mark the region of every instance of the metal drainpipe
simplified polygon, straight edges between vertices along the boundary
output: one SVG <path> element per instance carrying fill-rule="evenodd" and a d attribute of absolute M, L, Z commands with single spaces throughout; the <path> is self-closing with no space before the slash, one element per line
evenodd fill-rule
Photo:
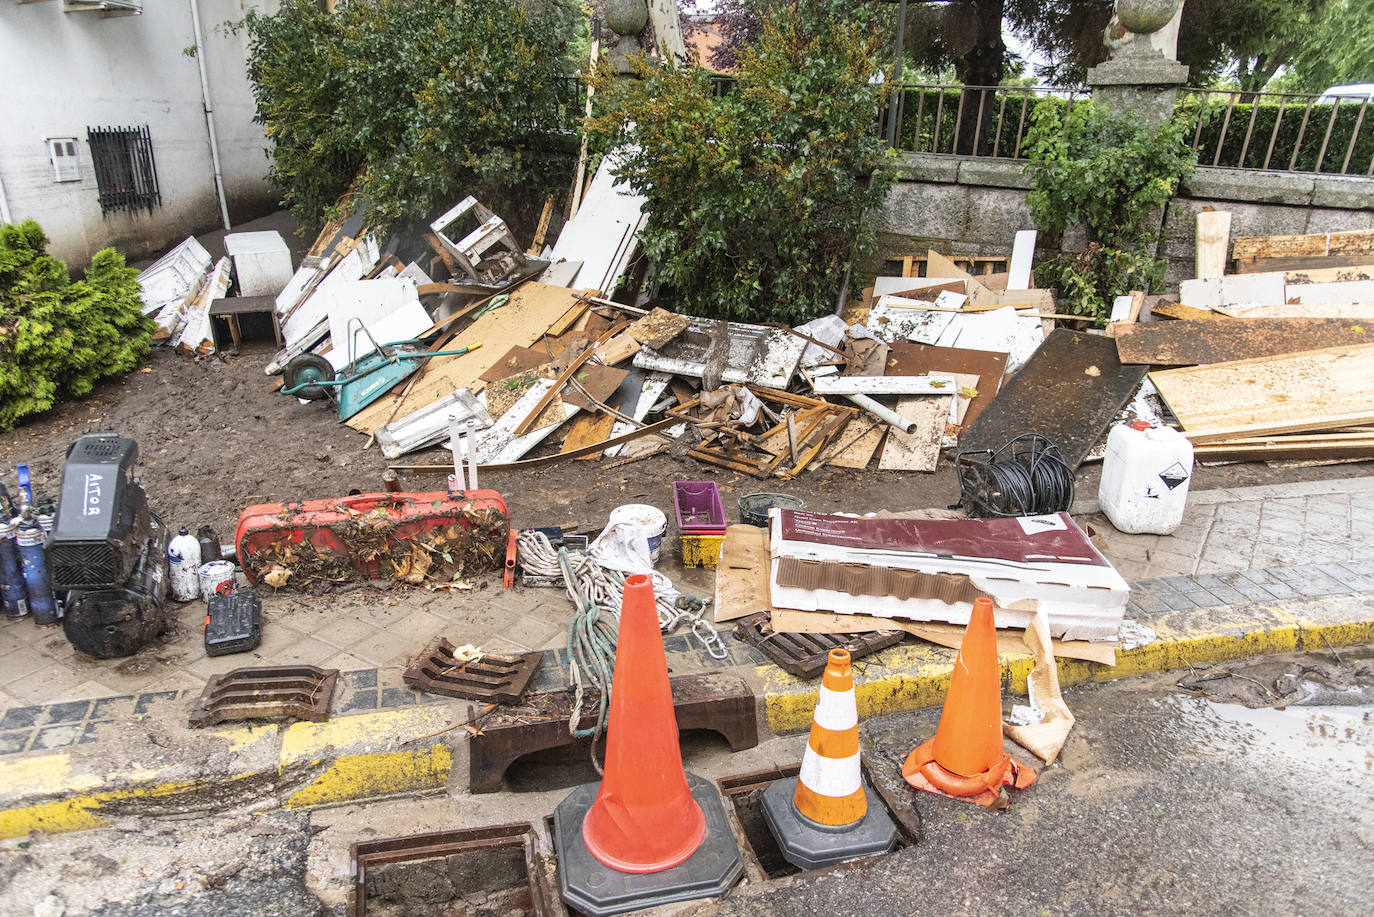
<path fill-rule="evenodd" d="M 214 178 L 223 226 L 225 230 L 231 230 L 231 226 L 224 187 L 223 178 L 205 60 L 205 45 L 200 21 L 199 0 L 189 0 L 196 46 L 196 58 L 198 66 L 207 129 L 211 153 Z"/>
<path fill-rule="evenodd" d="M 12 223 L 12 217 L 5 190 L 2 176 L 0 176 L 0 226 Z"/>

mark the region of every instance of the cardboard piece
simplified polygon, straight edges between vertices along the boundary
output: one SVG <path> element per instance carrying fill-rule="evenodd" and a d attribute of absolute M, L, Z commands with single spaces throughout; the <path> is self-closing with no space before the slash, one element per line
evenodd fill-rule
<path fill-rule="evenodd" d="M 1004 733 L 1048 764 L 1052 764 L 1061 750 L 1076 720 L 1062 698 L 1050 640 L 1046 611 L 1040 609 L 1025 632 L 1024 641 L 1035 658 L 1034 668 L 1028 679 L 1028 689 L 1031 706 L 1043 711 L 1043 719 L 1038 723 L 1023 725 L 1003 724 Z"/>
<path fill-rule="evenodd" d="M 760 612 L 770 612 L 768 578 L 768 530 L 752 525 L 737 524 L 727 527 L 716 569 L 714 603 L 714 620 L 717 624 Z"/>

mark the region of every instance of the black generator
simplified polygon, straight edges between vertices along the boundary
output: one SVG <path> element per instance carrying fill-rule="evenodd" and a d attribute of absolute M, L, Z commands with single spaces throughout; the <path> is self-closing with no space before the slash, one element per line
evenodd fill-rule
<path fill-rule="evenodd" d="M 55 592 L 64 592 L 64 633 L 75 648 L 99 659 L 132 655 L 162 634 L 171 618 L 166 604 L 168 531 L 148 507 L 146 494 L 132 471 L 139 455 L 136 441 L 113 434 L 92 434 L 79 437 L 69 449 L 62 479 L 60 497 L 47 555 L 50 580 Z"/>

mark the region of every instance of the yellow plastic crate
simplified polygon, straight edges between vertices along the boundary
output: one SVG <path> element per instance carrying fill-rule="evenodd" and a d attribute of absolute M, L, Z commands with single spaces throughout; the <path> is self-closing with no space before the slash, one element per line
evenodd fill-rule
<path fill-rule="evenodd" d="M 687 566 L 696 566 L 713 567 L 717 566 L 724 534 L 691 534 L 683 533 L 681 537 L 683 563 Z"/>

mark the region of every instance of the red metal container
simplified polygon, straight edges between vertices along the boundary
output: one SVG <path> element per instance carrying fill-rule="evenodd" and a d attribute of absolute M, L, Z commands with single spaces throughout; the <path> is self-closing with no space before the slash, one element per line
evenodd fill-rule
<path fill-rule="evenodd" d="M 465 492 L 377 493 L 308 501 L 254 505 L 243 510 L 235 530 L 237 558 L 250 582 L 298 587 L 384 576 L 409 583 L 447 582 L 503 567 L 509 535 L 509 512 L 503 497 L 492 489 Z"/>

